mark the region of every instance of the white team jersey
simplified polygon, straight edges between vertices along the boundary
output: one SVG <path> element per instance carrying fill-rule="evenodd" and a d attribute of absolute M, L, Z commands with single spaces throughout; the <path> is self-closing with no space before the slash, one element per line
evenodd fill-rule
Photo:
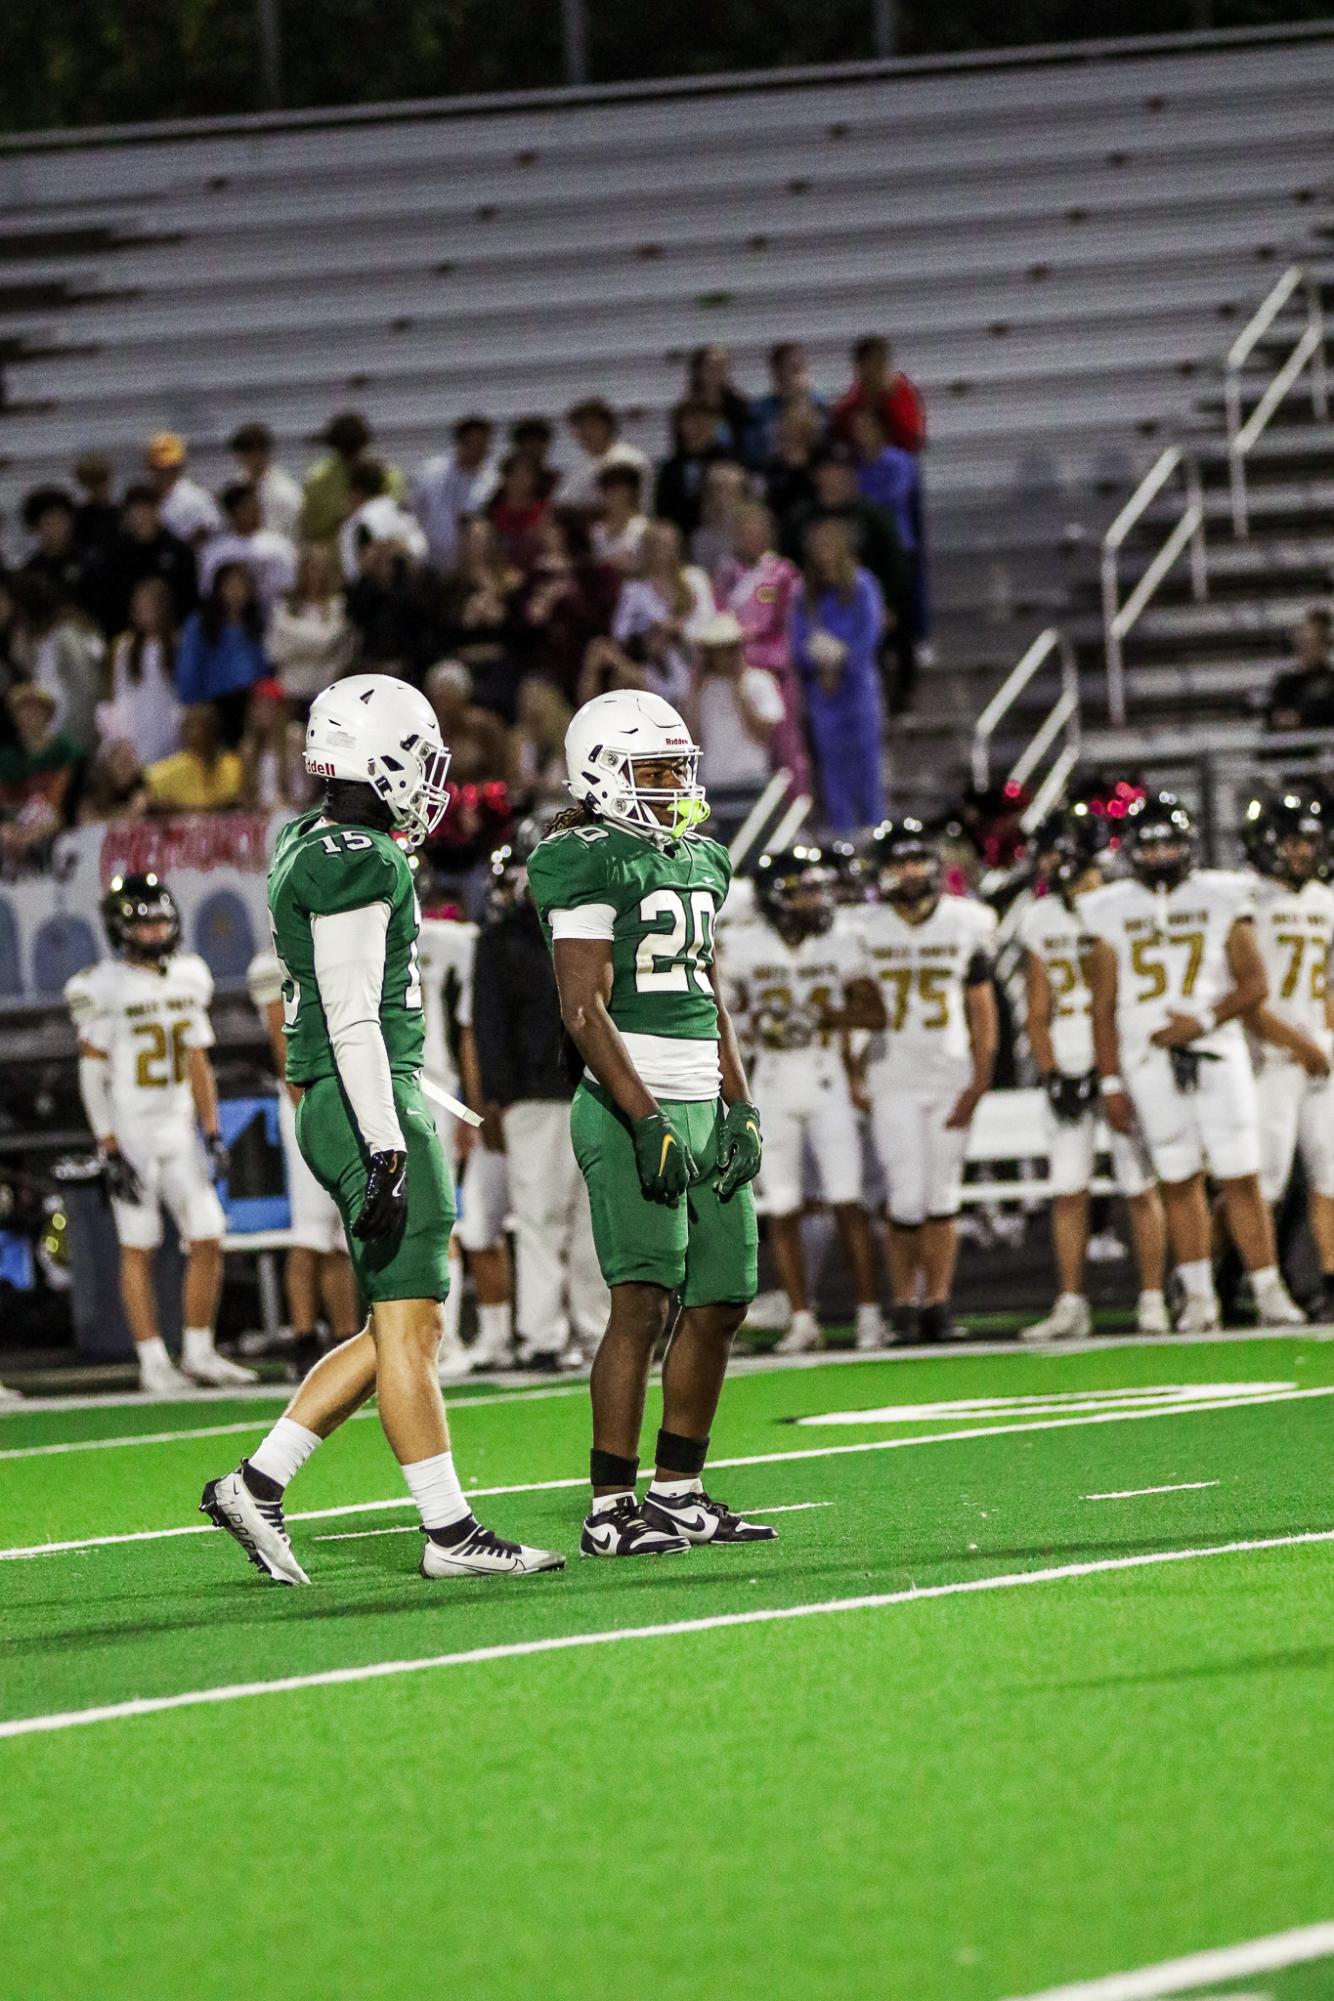
<path fill-rule="evenodd" d="M 474 954 L 478 930 L 475 923 L 443 918 L 422 918 L 418 943 L 424 1023 L 423 1074 L 455 1096 L 459 1093 L 458 1070 L 450 1041 L 451 1022 L 459 1028 L 471 1027 Z"/>
<path fill-rule="evenodd" d="M 842 1011 L 848 983 L 875 975 L 859 931 L 839 913 L 829 931 L 789 944 L 768 921 L 757 918 L 730 927 L 719 957 L 724 997 L 747 1046 L 767 1071 L 776 1072 L 794 1065 L 816 1072 L 839 1067 L 838 1031 L 824 1025 L 826 1015 Z"/>
<path fill-rule="evenodd" d="M 887 1032 L 871 1046 L 878 1087 L 929 1095 L 957 1088 L 970 1067 L 970 1043 L 965 1002 L 968 970 L 979 957 L 989 958 L 997 927 L 997 916 L 986 904 L 945 894 L 919 923 L 911 922 L 889 903 L 859 907 L 855 916 L 880 985 L 888 1020 Z"/>
<path fill-rule="evenodd" d="M 181 1129 L 194 1129 L 195 1111 L 189 1075 L 189 1051 L 209 1048 L 215 1042 L 207 1011 L 213 992 L 213 979 L 205 962 L 196 953 L 178 952 L 167 961 L 164 972 L 110 958 L 82 971 L 68 982 L 63 993 L 81 1040 L 106 1055 L 109 1061 L 114 1132 L 132 1129 L 143 1138 L 160 1132 L 164 1143 L 177 1143 Z"/>
<path fill-rule="evenodd" d="M 1334 929 L 1334 890 L 1314 880 L 1295 890 L 1269 878 L 1258 878 L 1254 888 L 1256 937 L 1268 979 L 1268 1011 L 1306 1034 L 1328 1051 L 1334 1041 L 1328 1026 L 1326 1008 L 1328 960 Z M 1271 1043 L 1255 1043 L 1254 1054 L 1263 1064 L 1296 1062 L 1293 1055 Z"/>
<path fill-rule="evenodd" d="M 1202 869 L 1168 891 L 1155 891 L 1130 878 L 1089 891 L 1080 901 L 1080 914 L 1088 933 L 1112 946 L 1117 958 L 1117 1020 L 1123 1063 L 1134 1064 L 1150 1049 L 1150 1039 L 1174 1011 L 1203 1018 L 1235 985 L 1226 950 L 1234 922 L 1253 915 L 1255 879 L 1242 872 Z M 1241 1024 L 1235 1018 L 1190 1044 L 1193 1049 L 1223 1054 L 1244 1042 Z"/>
<path fill-rule="evenodd" d="M 1059 894 L 1050 894 L 1033 901 L 1020 920 L 1017 935 L 1022 946 L 1040 960 L 1046 972 L 1051 992 L 1050 1036 L 1058 1071 L 1067 1076 L 1085 1075 L 1094 1068 L 1090 991 L 1084 974 L 1083 957 L 1089 944 L 1086 926 L 1077 909 L 1073 912 Z"/>
<path fill-rule="evenodd" d="M 249 996 L 254 1006 L 262 1015 L 265 1009 L 275 1001 L 281 1001 L 284 975 L 276 951 L 266 947 L 256 954 L 247 968 L 246 981 Z"/>

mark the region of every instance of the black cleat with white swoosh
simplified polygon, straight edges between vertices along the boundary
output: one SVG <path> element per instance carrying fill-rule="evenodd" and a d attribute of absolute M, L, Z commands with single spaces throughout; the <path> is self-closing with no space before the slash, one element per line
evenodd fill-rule
<path fill-rule="evenodd" d="M 686 1552 L 691 1544 L 684 1535 L 671 1528 L 652 1523 L 633 1495 L 625 1494 L 611 1506 L 589 1514 L 584 1523 L 581 1541 L 581 1555 L 598 1558 L 654 1556 Z"/>
<path fill-rule="evenodd" d="M 700 1491 L 665 1497 L 650 1489 L 642 1505 L 643 1518 L 655 1528 L 681 1536 L 690 1544 L 719 1543 L 751 1543 L 777 1539 L 777 1530 L 771 1526 L 744 1519 Z"/>

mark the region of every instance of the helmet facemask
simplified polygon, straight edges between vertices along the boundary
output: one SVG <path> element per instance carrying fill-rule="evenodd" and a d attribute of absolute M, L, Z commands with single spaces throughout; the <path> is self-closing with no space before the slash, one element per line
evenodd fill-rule
<path fill-rule="evenodd" d="M 596 808 L 599 816 L 614 825 L 667 846 L 707 819 L 710 811 L 698 773 L 701 750 L 694 744 L 679 751 L 633 754 L 608 744 L 600 748 L 593 761 L 611 781 L 608 795 Z M 662 772 L 675 771 L 678 781 L 675 785 L 661 783 Z M 669 817 L 659 817 L 663 808 Z"/>
<path fill-rule="evenodd" d="M 114 879 L 104 902 L 104 918 L 110 943 L 130 963 L 161 968 L 180 945 L 181 929 L 179 913 L 167 887 L 153 875 L 142 878 Z"/>
<path fill-rule="evenodd" d="M 367 760 L 367 783 L 386 807 L 408 850 L 417 850 L 436 831 L 449 804 L 447 777 L 451 753 L 423 736 L 410 736 L 394 751 L 371 755 Z"/>
<path fill-rule="evenodd" d="M 941 887 L 942 871 L 940 857 L 928 848 L 909 847 L 887 858 L 881 872 L 882 890 L 888 901 L 914 911 L 938 899 Z"/>

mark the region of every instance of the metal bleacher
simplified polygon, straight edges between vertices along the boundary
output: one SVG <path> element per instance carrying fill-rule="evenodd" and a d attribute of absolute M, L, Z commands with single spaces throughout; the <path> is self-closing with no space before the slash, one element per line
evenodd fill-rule
<path fill-rule="evenodd" d="M 7 509 L 36 478 L 64 474 L 78 449 L 105 448 L 127 472 L 152 429 L 180 428 L 206 480 L 226 475 L 225 437 L 243 419 L 264 417 L 298 467 L 334 407 L 365 408 L 386 454 L 408 463 L 440 447 L 449 419 L 474 406 L 504 418 L 598 390 L 626 408 L 628 434 L 660 453 L 687 350 L 708 339 L 727 342 L 741 382 L 760 386 L 766 346 L 784 335 L 809 342 L 817 381 L 834 390 L 846 379 L 849 338 L 883 327 L 929 400 L 931 443 L 927 462 L 938 611 L 938 665 L 914 725 L 923 770 L 948 753 L 1036 625 L 1074 608 L 1108 510 L 1218 388 L 1216 360 L 1294 250 L 1333 275 L 1328 188 L 1334 163 L 1334 23 L 1313 28 L 942 62 L 858 66 L 805 79 L 649 86 L 536 99 L 229 121 L 132 133 L 52 135 L 0 144 L 0 497 Z M 1193 661 L 1198 607 L 1164 596 L 1143 629 Z M 1221 566 L 1211 615 L 1243 598 L 1254 547 Z M 1272 487 L 1306 519 L 1310 464 Z M 1295 602 L 1314 579 L 1300 549 L 1289 562 Z M 1319 522 L 1334 533 L 1328 464 Z"/>

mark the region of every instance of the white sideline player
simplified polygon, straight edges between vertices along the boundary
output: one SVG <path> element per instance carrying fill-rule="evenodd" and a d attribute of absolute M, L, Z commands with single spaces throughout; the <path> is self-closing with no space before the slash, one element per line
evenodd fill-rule
<path fill-rule="evenodd" d="M 121 1290 L 145 1394 L 164 1395 L 189 1390 L 193 1385 L 226 1386 L 256 1381 L 255 1373 L 220 1356 L 214 1346 L 214 1325 L 221 1282 L 224 1218 L 213 1177 L 226 1172 L 227 1154 L 219 1133 L 216 1083 L 208 1051 L 215 1041 L 207 1013 L 213 990 L 211 973 L 198 955 L 179 951 L 180 919 L 167 887 L 152 873 L 115 877 L 101 905 L 112 956 L 73 977 L 63 991 L 79 1036 L 79 1081 L 83 1105 L 98 1146 L 121 1250 Z M 162 1206 L 171 1213 L 185 1251 L 182 1372 L 174 1366 L 160 1334 L 153 1283 L 154 1256 L 162 1241 Z"/>
<path fill-rule="evenodd" d="M 1328 1320 L 1334 1312 L 1334 1085 L 1330 1081 L 1334 1049 L 1334 1002 L 1329 991 L 1329 956 L 1334 927 L 1334 892 L 1316 877 L 1327 851 L 1327 825 L 1319 799 L 1288 793 L 1251 801 L 1243 828 L 1243 844 L 1257 874 L 1255 930 L 1268 981 L 1269 999 L 1248 1017 L 1256 1062 L 1261 1144 L 1260 1185 L 1267 1202 L 1277 1205 L 1286 1190 L 1296 1155 L 1301 1155 L 1309 1186 L 1309 1215 L 1323 1280 L 1317 1317 Z"/>
<path fill-rule="evenodd" d="M 871 839 L 878 901 L 855 912 L 884 1000 L 888 1031 L 872 1043 L 867 1075 L 873 1141 L 887 1187 L 894 1334 L 898 1340 L 940 1340 L 950 1333 L 950 1296 L 957 1255 L 957 1220 L 968 1129 L 978 1104 L 992 1082 L 998 1043 L 998 1021 L 990 955 L 998 919 L 984 904 L 942 893 L 942 862 L 937 844 L 917 819 L 885 823 Z"/>
<path fill-rule="evenodd" d="M 247 992 L 263 1020 L 279 1088 L 278 1117 L 291 1215 L 292 1244 L 286 1256 L 284 1278 L 293 1342 L 293 1366 L 302 1377 L 325 1351 L 317 1327 L 322 1307 L 333 1346 L 359 1333 L 364 1317 L 339 1214 L 331 1196 L 318 1184 L 302 1156 L 297 1142 L 295 1102 L 285 1080 L 286 1042 L 283 1030 L 283 972 L 275 951 L 270 947 L 256 954 L 247 971 Z"/>
<path fill-rule="evenodd" d="M 1124 846 L 1134 877 L 1092 891 L 1082 900 L 1081 915 L 1093 941 L 1089 958 L 1095 1051 L 1105 1116 L 1113 1129 L 1127 1135 L 1139 1126 L 1161 1184 L 1170 1244 L 1186 1298 L 1177 1325 L 1184 1332 L 1210 1332 L 1221 1324 L 1211 1262 L 1211 1222 L 1205 1187 L 1205 1169 L 1220 1183 L 1227 1226 L 1250 1278 L 1260 1321 L 1270 1326 L 1304 1325 L 1305 1317 L 1289 1296 L 1277 1271 L 1272 1218 L 1259 1188 L 1260 1151 L 1255 1085 L 1241 1020 L 1267 998 L 1265 971 L 1254 936 L 1254 879 L 1239 872 L 1194 868 L 1194 823 L 1173 794 L 1147 795 L 1125 823 Z"/>
<path fill-rule="evenodd" d="M 472 1003 L 477 924 L 433 905 L 423 912 L 419 936 L 424 1016 L 424 1076 L 485 1116 L 480 1133 L 433 1104 L 433 1115 L 455 1177 L 458 1217 L 451 1244 L 452 1287 L 445 1308 L 445 1333 L 439 1353 L 442 1379 L 508 1365 L 513 1345 L 513 1288 L 505 1226 L 510 1201 L 503 1142 L 498 1145 L 498 1122 L 487 1118 L 477 1095 L 477 1069 L 472 1039 Z M 466 1255 L 477 1304 L 478 1332 L 470 1349 L 464 1346 L 459 1332 L 462 1263 Z"/>
<path fill-rule="evenodd" d="M 780 1279 L 792 1309 L 791 1325 L 779 1348 L 785 1354 L 817 1349 L 824 1344 L 809 1295 L 801 1235 L 804 1144 L 809 1143 L 818 1168 L 822 1195 L 833 1211 L 856 1295 L 856 1345 L 864 1350 L 883 1346 L 885 1330 L 877 1293 L 873 1245 L 863 1195 L 861 1144 L 845 1054 L 847 1030 L 883 1027 L 884 1015 L 869 957 L 854 925 L 841 916 L 834 901 L 834 875 L 818 848 L 802 847 L 759 859 L 755 873 L 755 917 L 727 928 L 719 961 L 724 993 L 747 1048 L 751 1085 L 766 1140 L 757 1188 L 766 1206 Z"/>
<path fill-rule="evenodd" d="M 1016 934 L 1025 952 L 1028 1035 L 1033 1058 L 1046 1094 L 1050 1177 L 1053 1185 L 1051 1224 L 1059 1293 L 1051 1313 L 1024 1331 L 1023 1339 L 1035 1341 L 1087 1337 L 1092 1321 L 1084 1286 L 1092 1182 L 1097 1152 L 1109 1149 L 1117 1187 L 1127 1201 L 1139 1278 L 1137 1328 L 1144 1335 L 1170 1331 L 1162 1285 L 1165 1251 L 1163 1212 L 1151 1164 L 1139 1135 L 1102 1132 L 1098 1118 L 1090 997 L 1084 964 L 1088 941 L 1078 909 L 1082 896 L 1103 884 L 1098 862 L 1103 826 L 1084 806 L 1051 814 L 1033 837 L 1039 876 L 1047 892 L 1026 909 Z"/>

